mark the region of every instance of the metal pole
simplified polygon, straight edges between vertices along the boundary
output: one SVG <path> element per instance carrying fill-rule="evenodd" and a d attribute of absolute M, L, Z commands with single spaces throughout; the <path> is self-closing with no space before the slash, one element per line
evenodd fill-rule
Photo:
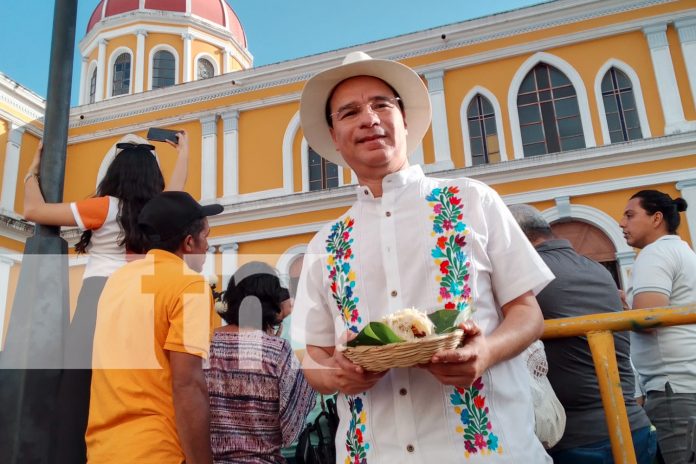
<path fill-rule="evenodd" d="M 67 244 L 59 235 L 60 229 L 56 227 L 37 226 L 34 235 L 27 240 L 17 289 L 9 323 L 5 348 L 0 355 L 0 462 L 9 464 L 50 463 L 54 461 L 52 450 L 55 440 L 57 393 L 63 359 L 63 332 L 68 319 Z M 41 188 L 47 202 L 61 202 L 63 190 L 77 7 L 77 0 L 56 0 L 55 4 L 44 134 L 44 150 L 41 166 Z"/>
<path fill-rule="evenodd" d="M 632 440 L 630 425 L 628 419 L 617 363 L 613 335 L 611 331 L 588 332 L 587 338 L 592 354 L 599 386 L 611 443 L 613 459 L 616 464 L 636 464 L 636 457 Z"/>

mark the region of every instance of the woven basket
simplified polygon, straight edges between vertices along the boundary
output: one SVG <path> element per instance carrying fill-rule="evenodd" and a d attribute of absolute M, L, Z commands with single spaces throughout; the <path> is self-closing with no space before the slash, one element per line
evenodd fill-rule
<path fill-rule="evenodd" d="M 410 342 L 403 342 L 377 346 L 361 346 L 345 348 L 343 355 L 351 361 L 369 371 L 380 372 L 390 368 L 409 367 L 419 364 L 429 362 L 435 352 L 456 348 L 460 344 L 463 334 L 463 330 L 456 330 L 447 334 L 428 337 Z"/>

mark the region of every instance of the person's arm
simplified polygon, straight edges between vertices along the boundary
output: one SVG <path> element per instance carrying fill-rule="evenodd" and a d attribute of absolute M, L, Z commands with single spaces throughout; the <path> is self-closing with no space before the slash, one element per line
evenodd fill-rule
<path fill-rule="evenodd" d="M 34 157 L 24 181 L 24 202 L 23 215 L 26 220 L 45 225 L 60 226 L 76 226 L 77 224 L 69 203 L 46 203 L 40 188 L 38 175 L 39 171 L 40 159 L 42 151 L 42 142 L 39 142 Z"/>
<path fill-rule="evenodd" d="M 453 385 L 467 388 L 490 367 L 519 354 L 543 333 L 543 317 L 536 300 L 530 290 L 502 306 L 504 318 L 501 324 L 489 335 L 485 336 L 473 322 L 469 321 L 459 326 L 465 331 L 463 346 L 452 350 L 440 351 L 433 356 L 430 363 L 424 365 L 440 382 L 446 385 Z"/>
<path fill-rule="evenodd" d="M 176 144 L 168 140 L 165 142 L 176 148 L 177 152 L 177 159 L 171 176 L 165 187 L 165 191 L 183 191 L 187 179 L 189 158 L 189 148 L 188 135 L 186 131 L 183 131 L 177 134 L 178 143 Z"/>
<path fill-rule="evenodd" d="M 172 376 L 173 399 L 175 412 L 177 432 L 185 455 L 187 464 L 213 463 L 210 441 L 209 399 L 200 357 L 183 352 L 169 351 Z"/>
<path fill-rule="evenodd" d="M 281 356 L 282 360 L 279 364 L 279 420 L 283 447 L 289 446 L 295 441 L 302 430 L 308 415 L 315 405 L 316 393 L 308 383 L 292 350 L 289 343 L 284 343 Z"/>
<path fill-rule="evenodd" d="M 340 351 L 332 347 L 323 347 L 311 345 L 307 345 L 306 353 L 303 359 L 303 369 L 305 376 L 312 387 L 322 394 L 332 394 L 338 391 L 348 395 L 352 395 L 364 392 L 370 389 L 385 375 L 387 371 L 378 373 L 367 371 L 345 358 Z"/>
<path fill-rule="evenodd" d="M 669 306 L 669 296 L 665 294 L 658 292 L 651 292 L 642 292 L 634 295 L 633 300 L 633 304 L 632 309 L 642 309 L 660 307 L 665 307 Z"/>

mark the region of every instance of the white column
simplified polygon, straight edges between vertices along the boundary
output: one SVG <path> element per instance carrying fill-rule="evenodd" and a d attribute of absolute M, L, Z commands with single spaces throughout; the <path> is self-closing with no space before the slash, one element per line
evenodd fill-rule
<path fill-rule="evenodd" d="M 0 195 L 0 207 L 6 211 L 14 211 L 15 196 L 17 187 L 17 180 L 20 175 L 19 171 L 20 150 L 22 141 L 22 137 L 25 131 L 23 127 L 16 126 L 14 123 L 10 123 L 10 130 L 6 148 L 2 187 Z"/>
<path fill-rule="evenodd" d="M 444 78 L 444 71 L 434 71 L 425 74 L 432 106 L 432 129 L 435 157 L 435 166 L 430 167 L 429 171 L 436 171 L 454 168 L 451 158 L 447 120 L 443 76 Z M 408 115 L 406 117 L 408 123 Z"/>
<path fill-rule="evenodd" d="M 221 270 L 222 276 L 222 288 L 226 289 L 230 279 L 236 271 L 238 266 L 238 251 L 239 247 L 237 243 L 233 243 L 231 244 L 224 244 L 219 247 L 222 257 L 222 266 Z"/>
<path fill-rule="evenodd" d="M 232 50 L 228 48 L 226 48 L 222 51 L 223 59 L 222 73 L 227 73 L 231 71 L 231 58 Z"/>
<path fill-rule="evenodd" d="M 687 201 L 688 207 L 685 213 L 691 240 L 691 245 L 693 249 L 696 249 L 696 179 L 689 179 L 691 180 L 681 181 L 676 183 L 676 187 L 681 193 L 682 198 Z"/>
<path fill-rule="evenodd" d="M 4 332 L 4 324 L 6 316 L 7 306 L 7 299 L 9 291 L 9 286 L 10 270 L 14 263 L 11 259 L 4 257 L 0 257 L 0 352 L 2 349 L 2 335 Z"/>
<path fill-rule="evenodd" d="M 202 145 L 201 168 L 201 201 L 210 200 L 214 200 L 217 196 L 217 115 L 209 115 L 200 119 L 202 127 Z"/>
<path fill-rule="evenodd" d="M 696 17 L 676 20 L 674 24 L 678 32 L 683 56 L 687 71 L 692 99 L 696 105 Z"/>
<path fill-rule="evenodd" d="M 182 38 L 184 42 L 182 66 L 184 71 L 183 76 L 184 82 L 190 82 L 192 78 L 191 47 L 193 35 L 189 33 L 183 33 Z"/>
<path fill-rule="evenodd" d="M 233 110 L 222 114 L 223 124 L 223 143 L 224 147 L 223 160 L 223 197 L 232 197 L 238 195 L 239 190 L 238 185 L 239 172 L 238 167 L 239 160 L 238 145 L 239 140 L 238 133 L 238 129 L 239 111 Z"/>
<path fill-rule="evenodd" d="M 80 80 L 78 100 L 78 105 L 83 105 L 89 92 L 89 87 L 87 84 L 87 79 L 88 57 L 81 57 L 81 63 Z"/>
<path fill-rule="evenodd" d="M 689 130 L 689 126 L 685 119 L 681 100 L 666 33 L 666 24 L 651 26 L 642 29 L 648 42 L 661 104 L 665 120 L 665 134 L 677 133 Z"/>
<path fill-rule="evenodd" d="M 136 31 L 137 41 L 135 64 L 135 93 L 140 93 L 144 91 L 145 67 L 145 39 L 147 36 L 147 32 L 141 28 Z"/>
<path fill-rule="evenodd" d="M 99 42 L 98 57 L 95 101 L 96 102 L 102 101 L 104 99 L 104 95 L 105 85 L 109 85 L 105 81 L 105 76 L 107 75 L 105 67 L 106 65 L 106 48 L 108 41 L 102 38 Z"/>

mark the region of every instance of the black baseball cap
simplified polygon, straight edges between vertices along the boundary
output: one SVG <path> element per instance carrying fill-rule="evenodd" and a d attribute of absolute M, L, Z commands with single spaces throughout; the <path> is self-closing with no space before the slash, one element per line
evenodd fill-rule
<path fill-rule="evenodd" d="M 193 221 L 204 217 L 216 215 L 224 211 L 221 204 L 200 205 L 188 192 L 178 191 L 165 191 L 152 198 L 145 204 L 138 217 L 138 224 L 151 240 L 160 241 L 168 240 L 184 232 Z"/>

